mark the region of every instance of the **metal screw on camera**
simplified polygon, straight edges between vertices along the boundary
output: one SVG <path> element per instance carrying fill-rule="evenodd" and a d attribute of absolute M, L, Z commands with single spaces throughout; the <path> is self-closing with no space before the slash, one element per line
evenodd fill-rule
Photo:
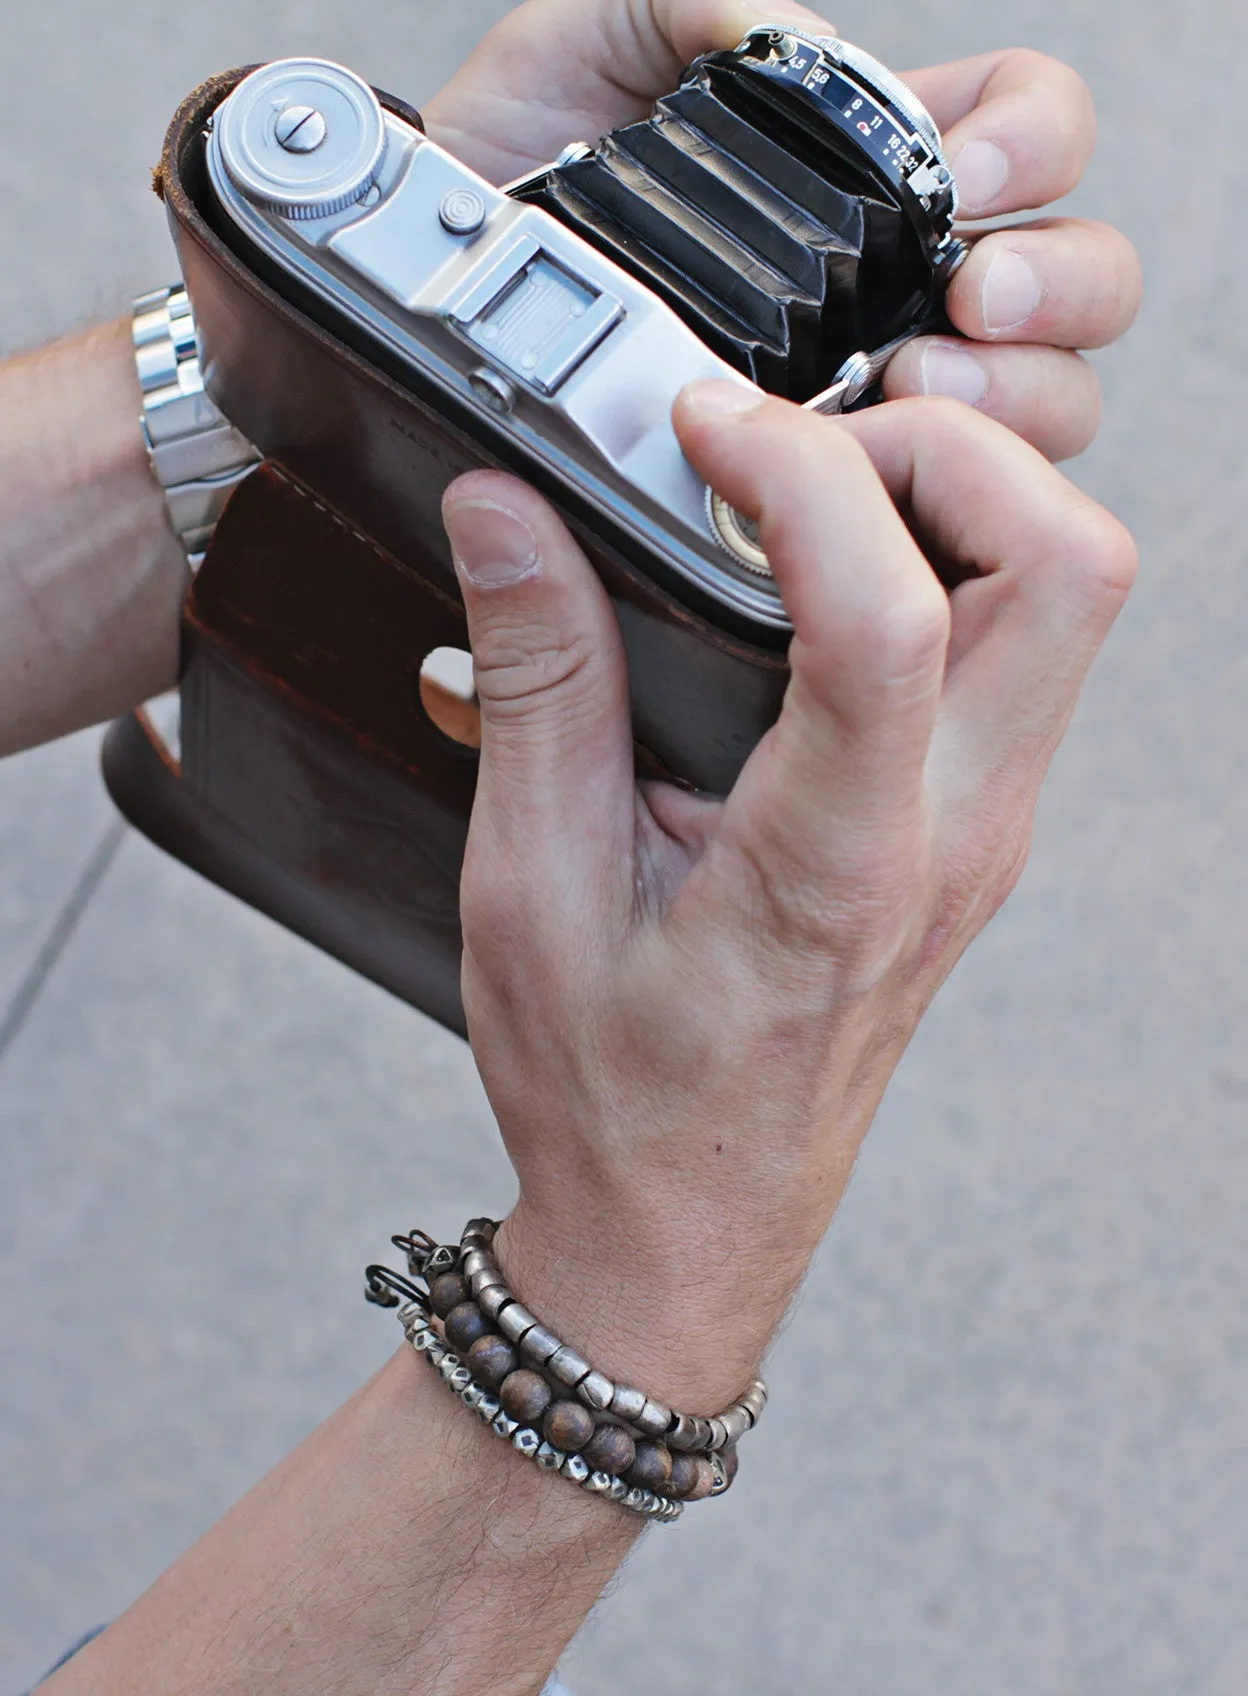
<path fill-rule="evenodd" d="M 502 376 L 488 367 L 479 367 L 469 374 L 469 382 L 474 392 L 491 410 L 504 414 L 510 413 L 515 407 L 517 396 L 515 388 Z"/>
<path fill-rule="evenodd" d="M 279 112 L 275 121 L 275 137 L 281 147 L 289 152 L 303 154 L 312 153 L 324 143 L 328 133 L 325 117 L 316 109 L 307 105 L 290 105 Z"/>

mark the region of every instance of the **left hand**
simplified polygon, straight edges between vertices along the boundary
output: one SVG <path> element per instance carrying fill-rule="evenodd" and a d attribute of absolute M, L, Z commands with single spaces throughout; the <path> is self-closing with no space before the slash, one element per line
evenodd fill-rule
<path fill-rule="evenodd" d="M 1127 239 L 1108 225 L 1053 218 L 980 236 L 949 293 L 950 317 L 969 342 L 940 337 L 915 343 L 895 359 L 884 386 L 889 399 L 940 393 L 964 401 L 1009 427 L 1054 461 L 1074 456 L 1091 444 L 1101 421 L 1098 375 L 1077 350 L 1102 347 L 1122 337 L 1138 313 L 1142 287 L 1139 260 Z M 764 18 L 828 33 L 833 25 L 800 5 L 720 0 L 528 0 L 493 30 L 424 113 L 431 135 L 484 176 L 501 184 L 543 164 L 574 140 L 592 140 L 647 113 L 656 98 L 675 87 L 682 68 L 701 53 L 734 46 Z M 1073 69 L 1035 52 L 1008 50 L 904 75 L 944 131 L 947 154 L 958 177 L 965 217 L 980 220 L 1046 206 L 1076 188 L 1092 155 L 1097 128 L 1091 94 Z"/>

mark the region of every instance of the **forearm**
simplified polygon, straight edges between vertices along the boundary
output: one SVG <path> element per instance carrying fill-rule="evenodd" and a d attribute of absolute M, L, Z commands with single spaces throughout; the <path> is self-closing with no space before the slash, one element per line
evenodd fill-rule
<path fill-rule="evenodd" d="M 243 1696 L 261 1688 L 269 1696 L 408 1696 L 535 1696 L 633 1545 L 644 1521 L 530 1464 L 479 1422 L 410 1349 L 403 1348 L 374 1379 L 272 1472 L 115 1624 L 48 1684 L 49 1696 L 166 1696 Z M 517 1212 L 497 1241 L 500 1263 L 533 1309 L 620 1381 L 638 1382 L 684 1411 L 715 1412 L 748 1386 L 777 1315 L 763 1318 L 725 1289 L 670 1275 L 643 1246 L 560 1244 Z M 729 1252 L 720 1268 L 731 1275 L 743 1257 Z M 712 1502 L 694 1512 L 721 1512 Z"/>
<path fill-rule="evenodd" d="M 150 472 L 138 422 L 141 405 L 128 327 L 119 321 L 0 365 L 0 755 L 34 745 L 110 717 L 173 683 L 176 674 L 178 615 L 186 584 L 187 564 L 168 526 L 162 494 Z"/>
<path fill-rule="evenodd" d="M 111 1628 L 46 1686 L 49 1696 L 128 1696 L 133 1693 L 228 1696 L 264 1689 L 267 1696 L 375 1696 L 391 1693 L 528 1696 L 537 1691 L 636 1537 L 636 1519 L 527 1463 L 480 1425 L 407 1348 L 258 1486 Z"/>

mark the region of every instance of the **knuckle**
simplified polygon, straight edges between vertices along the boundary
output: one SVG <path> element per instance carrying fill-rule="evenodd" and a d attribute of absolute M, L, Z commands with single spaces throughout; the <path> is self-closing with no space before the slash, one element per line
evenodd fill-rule
<path fill-rule="evenodd" d="M 1121 522 L 1106 510 L 1089 501 L 1082 503 L 1067 516 L 1063 529 L 1063 552 L 1067 573 L 1095 599 L 1119 603 L 1127 597 L 1135 583 L 1139 567 L 1138 547 L 1132 535 Z"/>
<path fill-rule="evenodd" d="M 1074 189 L 1081 179 L 1094 141 L 1097 127 L 1095 101 L 1089 85 L 1077 71 L 1063 61 L 1033 49 L 1019 48 L 1007 55 L 1006 72 L 1010 86 L 1025 94 L 1032 119 L 1033 133 L 1028 151 L 1032 156 L 1033 168 L 1043 169 L 1053 200 Z"/>
<path fill-rule="evenodd" d="M 1090 447 L 1100 431 L 1103 408 L 1102 384 L 1094 365 L 1080 355 L 1056 350 L 1024 350 L 1028 372 L 1036 373 L 1030 386 L 1020 382 L 1018 396 L 1023 423 L 1022 434 L 1042 447 L 1054 462 L 1077 457 Z"/>
<path fill-rule="evenodd" d="M 984 416 L 960 401 L 947 396 L 929 395 L 916 397 L 899 403 L 915 419 L 917 429 L 930 439 L 952 438 L 956 441 L 982 434 L 985 426 Z"/>
<path fill-rule="evenodd" d="M 782 870 L 758 856 L 749 868 L 758 890 L 756 932 L 770 959 L 785 961 L 787 973 L 808 979 L 816 999 L 830 989 L 839 1005 L 867 997 L 891 973 L 910 948 L 920 926 L 927 885 L 927 855 L 916 843 L 898 844 L 879 835 L 857 852 L 841 854 L 834 875 L 801 866 L 795 871 L 778 856 Z"/>
<path fill-rule="evenodd" d="M 480 857 L 470 855 L 466 862 L 460 895 L 460 915 L 465 947 L 492 978 L 518 960 L 533 966 L 542 931 L 528 882 L 509 869 L 509 856 L 502 855 L 488 856 L 488 869 Z"/>
<path fill-rule="evenodd" d="M 942 659 L 950 637 L 951 611 L 948 598 L 933 575 L 929 581 L 918 580 L 904 596 L 892 597 L 867 623 L 862 639 L 866 654 L 890 683 L 901 683 L 919 674 L 926 674 Z"/>
<path fill-rule="evenodd" d="M 1006 62 L 1011 82 L 1017 85 L 1028 85 L 1042 89 L 1047 106 L 1059 117 L 1063 116 L 1058 102 L 1067 109 L 1066 122 L 1072 117 L 1086 119 L 1095 115 L 1095 101 L 1090 86 L 1082 75 L 1066 61 L 1032 47 L 1018 47 L 1007 53 Z"/>
<path fill-rule="evenodd" d="M 1020 884 L 1031 855 L 1034 827 L 1034 796 L 1014 803 L 1012 810 L 979 821 L 979 828 L 968 840 L 947 846 L 935 908 L 937 915 L 932 934 L 954 941 L 954 954 L 961 954 L 1001 911 Z"/>
<path fill-rule="evenodd" d="M 591 681 L 594 655 L 591 643 L 582 635 L 560 637 L 548 632 L 515 625 L 492 631 L 488 640 L 479 644 L 474 654 L 474 670 L 478 697 L 484 710 L 495 716 L 526 716 L 530 711 L 548 708 L 556 699 L 577 693 Z"/>

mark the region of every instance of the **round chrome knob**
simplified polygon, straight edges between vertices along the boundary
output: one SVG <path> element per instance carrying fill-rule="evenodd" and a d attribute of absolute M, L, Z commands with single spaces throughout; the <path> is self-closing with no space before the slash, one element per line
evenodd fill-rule
<path fill-rule="evenodd" d="M 277 61 L 248 76 L 232 93 L 215 116 L 214 137 L 225 172 L 244 196 L 289 218 L 304 220 L 329 216 L 360 201 L 376 181 L 386 150 L 386 125 L 380 105 L 370 87 L 353 73 L 331 62 L 307 59 Z"/>

